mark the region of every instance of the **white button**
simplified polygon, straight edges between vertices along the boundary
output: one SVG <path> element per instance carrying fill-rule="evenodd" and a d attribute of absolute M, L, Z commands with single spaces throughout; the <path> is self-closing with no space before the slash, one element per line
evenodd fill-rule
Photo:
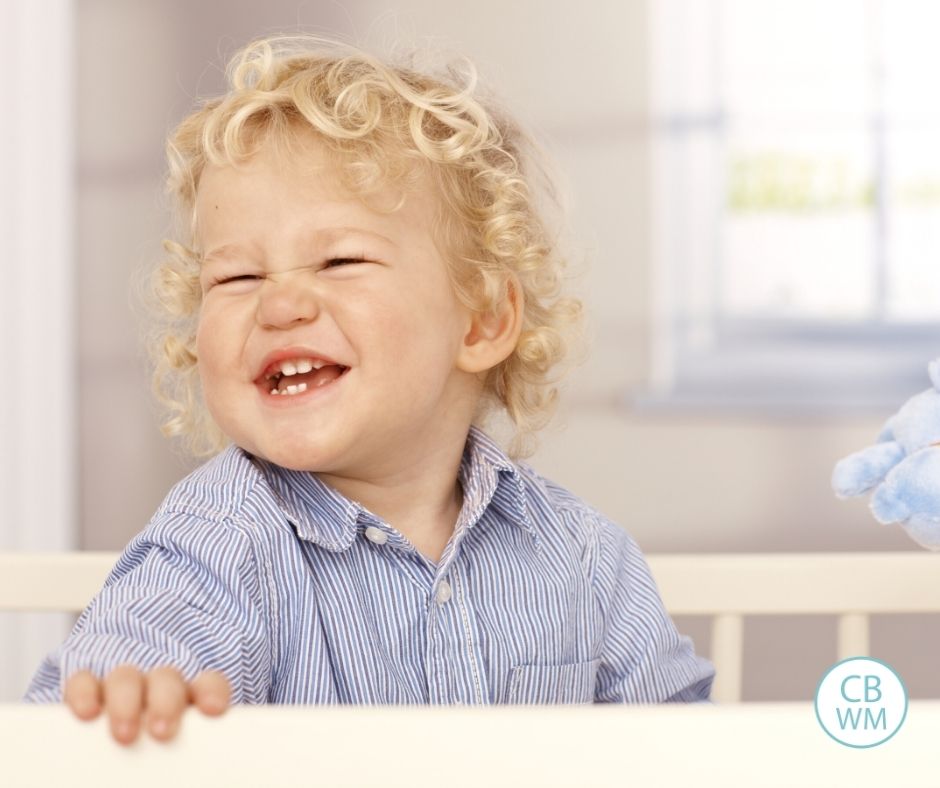
<path fill-rule="evenodd" d="M 436 594 L 436 601 L 440 604 L 442 604 L 449 600 L 451 596 L 451 586 L 446 580 L 442 580 L 439 585 Z"/>
<path fill-rule="evenodd" d="M 388 538 L 387 534 L 380 529 L 374 526 L 370 526 L 365 529 L 365 534 L 368 539 L 377 544 L 383 544 L 387 542 Z"/>

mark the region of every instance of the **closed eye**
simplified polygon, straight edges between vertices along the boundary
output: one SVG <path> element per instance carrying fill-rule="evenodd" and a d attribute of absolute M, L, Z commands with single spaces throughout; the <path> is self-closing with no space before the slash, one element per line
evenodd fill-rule
<path fill-rule="evenodd" d="M 245 274 L 217 279 L 214 284 L 225 284 L 240 281 L 248 281 L 262 278 L 257 275 Z"/>
<path fill-rule="evenodd" d="M 263 279 L 264 275 L 254 274 L 240 274 L 214 279 L 211 283 L 212 286 L 217 285 L 224 285 L 239 282 L 249 282 Z M 360 257 L 353 257 L 349 258 L 332 258 L 327 261 L 324 267 L 329 268 L 342 267 L 351 263 L 366 263 L 370 261 Z"/>

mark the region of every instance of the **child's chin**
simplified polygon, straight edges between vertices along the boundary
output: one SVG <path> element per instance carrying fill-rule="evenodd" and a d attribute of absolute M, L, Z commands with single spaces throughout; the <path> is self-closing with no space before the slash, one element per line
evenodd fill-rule
<path fill-rule="evenodd" d="M 322 446 L 318 447 L 310 446 L 281 446 L 263 447 L 252 453 L 267 461 L 288 469 L 298 471 L 324 471 L 328 469 L 324 466 L 329 465 L 328 453 L 324 451 Z"/>

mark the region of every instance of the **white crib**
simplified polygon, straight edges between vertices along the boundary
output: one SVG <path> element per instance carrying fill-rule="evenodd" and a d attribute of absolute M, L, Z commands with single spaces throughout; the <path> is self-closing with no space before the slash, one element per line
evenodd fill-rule
<path fill-rule="evenodd" d="M 149 786 L 349 786 L 514 786 L 710 786 L 758 788 L 804 786 L 940 786 L 932 754 L 940 724 L 940 701 L 912 701 L 902 730 L 882 746 L 860 751 L 837 743 L 819 728 L 811 702 L 740 703 L 743 615 L 838 614 L 840 656 L 866 654 L 870 613 L 940 612 L 940 556 L 914 552 L 899 554 L 656 555 L 647 556 L 666 606 L 673 615 L 711 615 L 718 706 L 698 704 L 512 707 L 313 707 L 291 706 L 233 707 L 217 720 L 188 709 L 179 735 L 169 744 L 158 743 L 144 734 L 128 749 L 111 740 L 104 714 L 88 724 L 77 721 L 63 705 L 0 704 L 0 784 L 23 788 L 54 785 Z M 0 611 L 80 611 L 98 589 L 117 557 L 116 553 L 0 554 Z"/>
<path fill-rule="evenodd" d="M 838 616 L 838 659 L 869 654 L 869 616 L 873 614 L 940 613 L 940 556 L 920 551 L 891 553 L 817 553 L 650 555 L 648 560 L 666 607 L 672 615 L 701 615 L 711 617 L 712 648 L 710 656 L 717 669 L 711 698 L 719 702 L 738 702 L 741 698 L 743 639 L 743 615 L 775 615 L 814 614 Z"/>
<path fill-rule="evenodd" d="M 708 616 L 712 618 L 712 646 L 710 656 L 717 669 L 712 698 L 721 704 L 741 700 L 743 637 L 743 615 L 830 614 L 838 615 L 838 658 L 868 654 L 868 618 L 870 614 L 940 613 L 940 556 L 922 552 L 894 553 L 666 554 L 646 556 L 665 604 L 670 614 Z M 0 611 L 81 611 L 100 587 L 119 554 L 104 552 L 80 552 L 72 553 L 0 553 Z"/>

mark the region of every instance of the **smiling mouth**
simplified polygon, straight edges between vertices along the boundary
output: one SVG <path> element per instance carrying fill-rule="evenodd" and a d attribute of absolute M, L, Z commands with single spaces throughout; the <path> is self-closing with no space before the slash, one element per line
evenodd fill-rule
<path fill-rule="evenodd" d="M 308 372 L 291 374 L 278 373 L 263 381 L 270 395 L 288 397 L 328 385 L 340 377 L 348 371 L 349 367 L 338 365 L 327 365 L 318 369 L 314 369 Z"/>

